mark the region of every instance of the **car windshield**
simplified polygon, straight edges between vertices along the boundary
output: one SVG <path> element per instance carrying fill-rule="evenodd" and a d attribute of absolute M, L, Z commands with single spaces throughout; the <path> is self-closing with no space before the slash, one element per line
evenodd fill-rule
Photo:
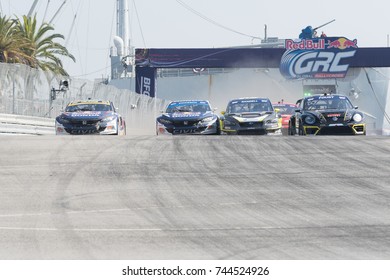
<path fill-rule="evenodd" d="M 331 97 L 307 98 L 303 108 L 305 110 L 322 110 L 337 109 L 341 110 L 352 109 L 353 107 L 350 101 L 345 97 L 329 96 Z"/>
<path fill-rule="evenodd" d="M 71 105 L 67 106 L 66 110 L 64 111 L 68 112 L 87 111 L 111 111 L 111 106 L 107 104 L 97 104 L 90 103 L 86 104 L 79 104 Z"/>
<path fill-rule="evenodd" d="M 279 113 L 283 115 L 293 115 L 295 113 L 296 107 L 294 106 L 286 106 L 274 105 L 274 108 L 279 109 Z"/>
<path fill-rule="evenodd" d="M 229 113 L 244 113 L 273 111 L 273 109 L 271 103 L 267 100 L 259 100 L 255 99 L 253 100 L 245 100 L 233 101 L 229 104 L 227 109 L 226 112 Z"/>
<path fill-rule="evenodd" d="M 196 103 L 184 102 L 182 103 L 177 102 L 169 104 L 166 110 L 166 113 L 183 112 L 200 112 L 205 113 L 203 112 L 211 111 L 209 104 L 205 102 L 200 103 Z"/>

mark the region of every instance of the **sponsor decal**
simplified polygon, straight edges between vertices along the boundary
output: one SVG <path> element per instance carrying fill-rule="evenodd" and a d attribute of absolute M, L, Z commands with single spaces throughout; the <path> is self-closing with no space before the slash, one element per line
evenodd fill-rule
<path fill-rule="evenodd" d="M 141 90 L 142 90 L 141 94 L 148 96 L 152 95 L 151 94 L 150 91 L 151 93 L 151 79 L 147 77 L 141 77 Z"/>
<path fill-rule="evenodd" d="M 151 67 L 141 67 L 137 66 L 136 87 L 136 92 L 150 97 L 155 97 L 156 91 L 155 87 L 156 85 L 156 69 Z"/>
<path fill-rule="evenodd" d="M 304 39 L 298 42 L 295 41 L 290 39 L 287 39 L 285 42 L 285 46 L 287 50 L 306 50 L 321 49 L 325 49 L 325 40 L 323 39 L 316 40 L 310 39 Z"/>
<path fill-rule="evenodd" d="M 193 105 L 202 104 L 206 105 L 209 103 L 206 101 L 195 101 L 189 100 L 187 101 L 171 102 L 169 106 L 169 108 L 175 105 L 175 106 L 178 105 Z"/>
<path fill-rule="evenodd" d="M 174 134 L 184 134 L 191 133 L 195 133 L 197 131 L 194 127 L 194 129 L 178 129 L 174 130 Z"/>
<path fill-rule="evenodd" d="M 97 133 L 97 130 L 81 129 L 73 129 L 72 131 L 71 129 L 71 134 L 92 134 Z"/>
<path fill-rule="evenodd" d="M 252 103 L 268 103 L 269 100 L 267 99 L 245 99 L 243 100 L 235 100 L 230 103 L 232 104 L 236 104 L 241 103 L 239 104 Z"/>
<path fill-rule="evenodd" d="M 84 113 L 80 112 L 81 113 L 77 112 L 79 113 L 71 113 L 70 116 L 73 117 L 98 117 L 102 115 L 102 114 L 98 112 L 96 113 L 90 112 L 86 113 L 88 112 Z"/>
<path fill-rule="evenodd" d="M 344 78 L 348 70 L 350 60 L 355 56 L 357 47 L 357 40 L 350 40 L 344 37 L 329 37 L 331 38 L 319 39 L 315 38 L 311 39 L 303 39 L 299 41 L 288 39 L 285 42 L 286 51 L 283 55 L 281 60 L 280 69 L 281 74 L 288 79 L 294 79 L 311 78 L 315 79 L 328 78 Z"/>
<path fill-rule="evenodd" d="M 174 118 L 185 118 L 194 117 L 198 117 L 202 114 L 199 112 L 180 112 L 178 113 L 173 113 L 172 116 Z"/>

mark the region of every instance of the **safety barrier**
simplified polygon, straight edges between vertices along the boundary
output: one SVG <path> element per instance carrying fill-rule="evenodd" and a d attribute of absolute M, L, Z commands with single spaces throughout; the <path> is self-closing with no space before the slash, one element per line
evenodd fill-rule
<path fill-rule="evenodd" d="M 149 134 L 155 130 L 155 119 L 158 113 L 166 107 L 168 101 L 156 98 L 151 98 L 147 96 L 138 94 L 129 90 L 118 89 L 112 86 L 108 85 L 103 81 L 92 81 L 80 79 L 75 79 L 58 76 L 37 69 L 33 69 L 25 65 L 0 63 L 0 114 L 7 114 L 12 117 L 4 117 L 4 121 L 0 121 L 0 132 L 6 133 L 43 134 L 54 133 L 54 118 L 60 114 L 68 103 L 75 100 L 97 99 L 98 100 L 111 100 L 117 108 L 119 113 L 123 116 L 126 122 L 128 132 L 135 131 L 145 131 Z M 68 86 L 65 91 L 60 88 L 61 82 L 65 79 L 69 80 Z M 52 92 L 56 92 L 54 101 L 51 97 Z M 36 117 L 40 117 L 39 122 Z M 46 125 L 41 125 L 43 121 Z M 26 119 L 22 116 L 28 116 Z"/>
<path fill-rule="evenodd" d="M 18 134 L 41 135 L 50 135 L 55 134 L 54 125 L 54 120 L 49 118 L 34 117 L 28 116 L 17 115 L 7 114 L 0 114 L 0 134 Z"/>

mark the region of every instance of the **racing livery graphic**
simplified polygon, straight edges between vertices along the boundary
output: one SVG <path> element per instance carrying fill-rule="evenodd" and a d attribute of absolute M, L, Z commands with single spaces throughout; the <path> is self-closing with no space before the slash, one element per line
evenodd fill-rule
<path fill-rule="evenodd" d="M 159 135 L 166 134 L 170 135 L 181 134 L 220 134 L 220 121 L 218 115 L 214 113 L 208 101 L 204 100 L 187 100 L 183 101 L 174 101 L 169 103 L 164 113 L 156 119 L 156 134 Z"/>
<path fill-rule="evenodd" d="M 69 103 L 66 107 L 64 112 L 55 119 L 55 130 L 57 135 L 66 135 L 73 134 L 71 135 L 90 134 L 101 134 L 126 135 L 126 125 L 124 120 L 121 115 L 117 113 L 112 101 L 102 101 L 86 100 L 84 101 L 78 101 Z"/>
<path fill-rule="evenodd" d="M 363 112 L 359 111 L 357 107 L 354 107 L 347 96 L 335 94 L 324 94 L 304 98 L 297 101 L 297 109 L 295 114 L 291 116 L 289 123 L 288 134 L 291 135 L 335 135 L 339 134 L 350 135 L 366 135 L 366 126 L 364 120 L 364 116 Z"/>
<path fill-rule="evenodd" d="M 267 98 L 248 97 L 246 98 L 233 99 L 228 103 L 226 111 L 222 113 L 224 118 L 221 118 L 222 126 L 222 131 L 227 134 L 252 135 L 263 135 L 271 133 L 280 134 L 281 126 L 281 119 L 278 114 L 274 109 L 269 99 Z"/>
<path fill-rule="evenodd" d="M 344 37 L 328 37 L 324 38 L 318 38 L 302 39 L 299 41 L 295 41 L 288 38 L 285 42 L 286 52 L 282 55 L 280 66 L 280 71 L 283 76 L 288 79 L 313 78 L 313 79 L 330 78 L 344 78 L 348 70 L 351 60 L 355 55 L 357 47 L 357 40 L 350 40 Z"/>

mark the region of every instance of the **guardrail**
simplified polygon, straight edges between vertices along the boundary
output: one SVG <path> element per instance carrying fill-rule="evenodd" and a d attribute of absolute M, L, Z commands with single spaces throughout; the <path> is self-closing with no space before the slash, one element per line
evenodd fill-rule
<path fill-rule="evenodd" d="M 55 134 L 55 128 L 54 119 L 48 118 L 18 115 L 8 114 L 0 114 L 0 134 L 15 134 L 38 135 L 51 135 Z"/>

